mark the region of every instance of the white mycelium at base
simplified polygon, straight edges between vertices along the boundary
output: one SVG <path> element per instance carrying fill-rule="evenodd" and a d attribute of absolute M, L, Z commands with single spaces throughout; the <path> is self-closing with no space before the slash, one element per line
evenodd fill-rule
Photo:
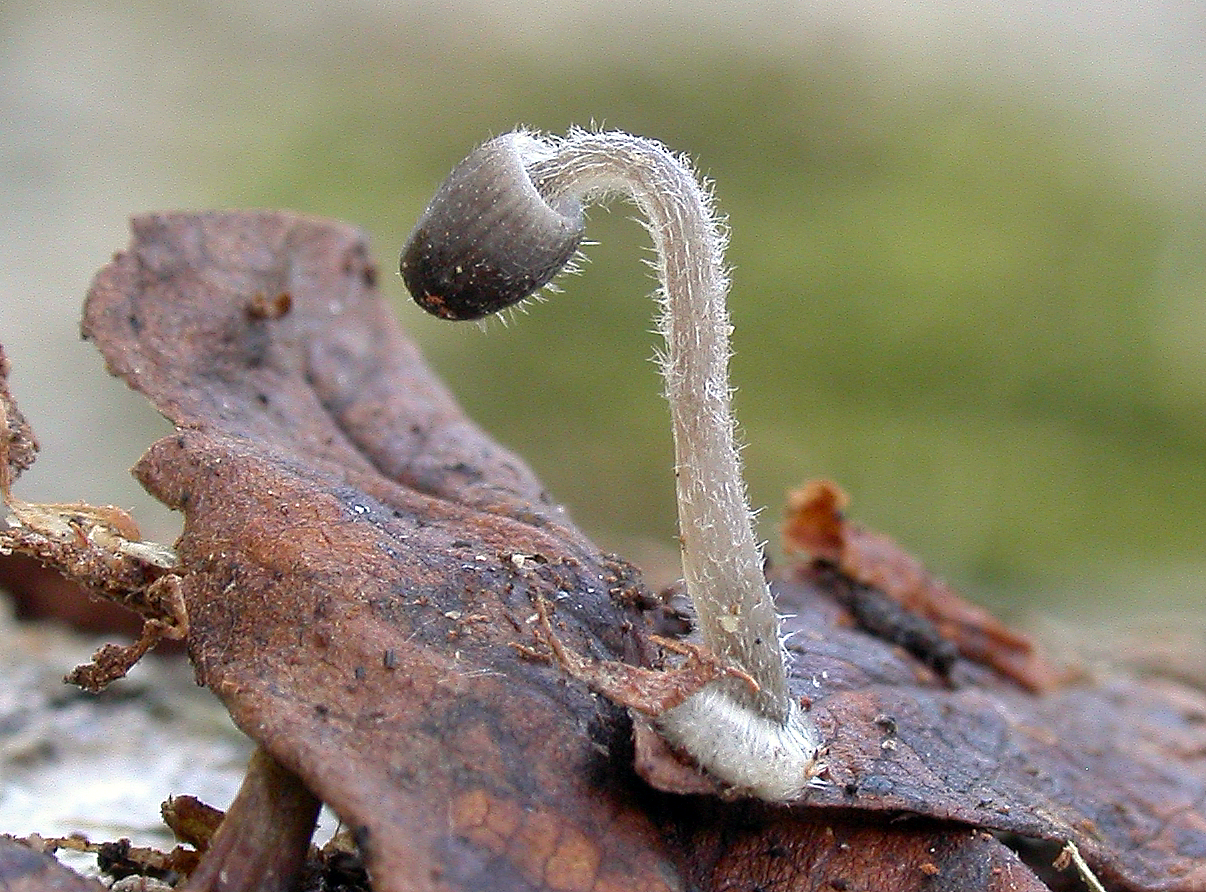
<path fill-rule="evenodd" d="M 758 714 L 745 703 L 734 699 L 720 683 L 711 685 L 657 718 L 654 723 L 664 738 L 673 745 L 690 754 L 700 767 L 735 790 L 769 801 L 784 802 L 798 798 L 809 785 L 814 785 L 821 767 L 818 757 L 820 742 L 815 725 L 798 706 L 792 705 L 785 722 L 781 723 Z"/>

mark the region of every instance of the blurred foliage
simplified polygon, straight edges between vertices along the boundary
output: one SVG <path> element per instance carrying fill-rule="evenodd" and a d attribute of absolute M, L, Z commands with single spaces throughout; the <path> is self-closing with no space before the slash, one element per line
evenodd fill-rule
<path fill-rule="evenodd" d="M 784 491 L 814 476 L 830 476 L 852 494 L 852 516 L 893 535 L 953 582 L 990 601 L 1021 591 L 1091 589 L 1126 565 L 1170 566 L 1202 560 L 1206 475 L 1206 379 L 1202 342 L 1184 334 L 1206 328 L 1201 299 L 1206 267 L 1193 217 L 1137 186 L 1138 179 L 1069 121 L 988 85 L 952 81 L 920 94 L 833 51 L 795 61 L 696 47 L 609 58 L 607 52 L 527 57 L 510 45 L 431 43 L 363 25 L 359 56 L 309 59 L 328 68 L 329 86 L 271 137 L 213 173 L 242 205 L 286 206 L 357 221 L 373 234 L 380 260 L 390 270 L 412 223 L 446 171 L 482 139 L 521 124 L 556 132 L 591 122 L 652 136 L 691 155 L 711 179 L 732 228 L 734 373 L 750 489 L 774 552 Z M 585 274 L 559 281 L 565 293 L 502 324 L 456 326 L 428 319 L 406 301 L 396 275 L 382 280 L 431 361 L 481 424 L 535 466 L 553 492 L 604 545 L 674 568 L 674 518 L 668 430 L 654 367 L 647 240 L 625 204 L 592 211 Z"/>

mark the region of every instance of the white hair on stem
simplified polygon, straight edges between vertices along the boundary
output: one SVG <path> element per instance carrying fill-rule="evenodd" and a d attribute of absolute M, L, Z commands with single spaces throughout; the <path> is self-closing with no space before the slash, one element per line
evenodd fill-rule
<path fill-rule="evenodd" d="M 402 273 L 420 303 L 446 318 L 475 318 L 518 300 L 516 281 L 548 284 L 550 264 L 544 263 L 541 276 L 515 277 L 506 262 L 459 255 L 454 269 L 468 278 L 456 284 L 421 274 L 426 258 L 436 256 L 430 232 L 449 232 L 448 207 L 462 214 L 468 201 L 479 200 L 483 217 L 533 202 L 532 216 L 550 216 L 556 224 L 547 244 L 526 235 L 520 250 L 536 258 L 559 257 L 581 240 L 581 206 L 617 195 L 633 200 L 642 213 L 656 252 L 658 327 L 666 345 L 658 356 L 672 421 L 677 496 L 684 579 L 707 648 L 756 680 L 756 687 L 738 678 L 722 678 L 655 719 L 660 732 L 721 781 L 776 802 L 798 796 L 818 772 L 819 731 L 787 692 L 786 655 L 741 472 L 728 375 L 731 326 L 726 305 L 729 278 L 724 256 L 727 239 L 710 194 L 687 162 L 656 141 L 620 132 L 574 130 L 561 139 L 520 131 L 493 139 L 477 151 L 508 174 L 527 178 L 514 186 L 523 196 L 515 199 L 492 179 L 471 188 L 465 183 L 486 168 L 471 157 L 464 162 L 456 200 L 428 206 L 402 259 Z M 497 230 L 484 228 L 480 242 L 495 242 Z M 450 298 L 443 288 L 463 288 L 464 299 Z"/>

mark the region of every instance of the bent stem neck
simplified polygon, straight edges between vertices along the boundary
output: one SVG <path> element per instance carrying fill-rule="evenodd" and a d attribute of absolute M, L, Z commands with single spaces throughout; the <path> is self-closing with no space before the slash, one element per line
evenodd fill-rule
<path fill-rule="evenodd" d="M 665 340 L 665 354 L 659 357 L 672 419 L 684 581 L 697 611 L 704 641 L 714 652 L 727 655 L 761 685 L 757 692 L 731 680 L 731 694 L 774 721 L 785 722 L 790 712 L 784 658 L 773 601 L 768 588 L 741 472 L 727 373 L 731 327 L 725 301 L 729 282 L 723 259 L 725 239 L 708 195 L 687 166 L 655 142 L 626 134 L 576 132 L 525 163 L 533 182 L 547 201 L 569 194 L 595 200 L 616 192 L 631 198 L 645 215 L 657 254 L 660 289 L 659 329 Z"/>

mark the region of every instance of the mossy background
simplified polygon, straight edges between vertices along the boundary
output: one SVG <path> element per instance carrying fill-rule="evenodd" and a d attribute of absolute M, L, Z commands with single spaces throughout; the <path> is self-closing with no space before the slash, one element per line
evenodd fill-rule
<path fill-rule="evenodd" d="M 642 18 L 558 28 L 556 15 L 531 6 L 532 30 L 498 12 L 351 3 L 292 18 L 249 3 L 74 7 L 57 22 L 31 5 L 3 32 L 14 47 L 61 27 L 94 94 L 116 88 L 113 146 L 132 145 L 138 186 L 108 197 L 102 229 L 112 249 L 126 243 L 122 213 L 181 206 L 282 206 L 357 222 L 372 234 L 381 265 L 391 274 L 408 229 L 447 170 L 481 140 L 519 124 L 556 132 L 590 122 L 652 136 L 690 155 L 711 180 L 730 225 L 736 355 L 732 363 L 750 490 L 773 554 L 784 493 L 811 477 L 829 476 L 850 492 L 852 516 L 891 534 L 966 592 L 1005 611 L 1116 610 L 1206 606 L 1206 213 L 1184 186 L 1158 177 L 1160 162 L 1067 96 L 1057 103 L 1006 78 L 875 51 L 838 28 L 772 44 L 696 23 L 684 9 L 657 26 Z M 589 260 L 581 276 L 559 280 L 565 292 L 504 324 L 458 326 L 430 319 L 408 302 L 396 275 L 382 276 L 383 288 L 437 370 L 483 427 L 527 459 L 580 523 L 605 546 L 643 562 L 657 581 L 674 577 L 676 557 L 668 427 L 654 364 L 647 240 L 626 204 L 591 211 Z M 100 253 L 78 259 L 82 283 L 107 257 Z M 63 305 L 78 307 L 82 286 Z"/>

